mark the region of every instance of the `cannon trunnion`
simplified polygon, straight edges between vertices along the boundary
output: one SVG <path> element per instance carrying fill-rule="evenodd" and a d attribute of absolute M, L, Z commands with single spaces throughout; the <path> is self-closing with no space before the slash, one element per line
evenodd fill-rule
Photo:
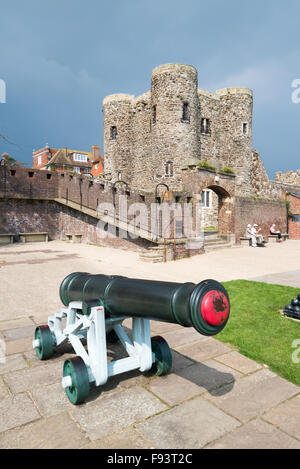
<path fill-rule="evenodd" d="M 201 334 L 208 336 L 216 335 L 224 328 L 228 321 L 230 309 L 230 300 L 224 287 L 216 280 L 205 280 L 196 285 L 191 283 L 164 282 L 129 278 L 119 276 L 95 275 L 79 272 L 68 275 L 62 282 L 60 288 L 60 297 L 64 307 L 58 312 L 48 318 L 48 325 L 37 327 L 33 344 L 38 357 L 42 360 L 50 358 L 54 354 L 54 348 L 69 340 L 78 356 L 65 360 L 62 384 L 70 401 L 74 404 L 82 403 L 89 395 L 89 386 L 92 381 L 98 386 L 106 383 L 108 377 L 137 368 L 142 372 L 152 369 L 158 376 L 170 372 L 172 364 L 172 356 L 168 345 L 162 337 L 150 337 L 150 320 L 175 323 L 185 327 L 193 327 Z M 106 342 L 120 340 L 129 357 L 107 363 Z M 121 323 L 130 316 L 132 320 L 132 341 L 128 336 Z M 82 339 L 87 339 L 87 352 L 82 343 Z M 66 323 L 63 328 L 62 320 L 66 317 Z"/>

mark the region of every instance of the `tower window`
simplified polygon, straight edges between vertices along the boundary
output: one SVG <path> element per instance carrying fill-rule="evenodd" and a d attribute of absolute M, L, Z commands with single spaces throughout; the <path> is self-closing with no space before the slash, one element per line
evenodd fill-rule
<path fill-rule="evenodd" d="M 243 123 L 243 135 L 248 135 L 248 123 Z"/>
<path fill-rule="evenodd" d="M 186 102 L 183 103 L 182 112 L 182 121 L 185 122 L 189 122 L 190 120 L 190 115 L 189 104 Z"/>
<path fill-rule="evenodd" d="M 206 118 L 202 118 L 201 121 L 201 133 L 205 135 L 210 135 L 211 133 L 210 124 L 210 120 Z"/>
<path fill-rule="evenodd" d="M 173 162 L 168 161 L 165 165 L 165 176 L 169 176 L 172 177 L 173 175 Z"/>
<path fill-rule="evenodd" d="M 157 111 L 157 107 L 155 104 L 152 108 L 152 123 L 154 124 L 156 123 Z"/>
<path fill-rule="evenodd" d="M 114 140 L 115 142 L 117 135 L 117 128 L 116 126 L 112 126 L 110 129 L 110 134 L 111 140 Z"/>

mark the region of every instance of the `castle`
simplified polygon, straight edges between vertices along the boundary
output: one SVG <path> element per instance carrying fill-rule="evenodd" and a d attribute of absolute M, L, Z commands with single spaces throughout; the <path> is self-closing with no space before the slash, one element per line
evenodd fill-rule
<path fill-rule="evenodd" d="M 182 190 L 182 171 L 190 165 L 197 165 L 202 161 L 209 160 L 209 164 L 220 170 L 227 167 L 232 168 L 236 176 L 237 195 L 254 195 L 251 183 L 252 157 L 252 119 L 253 97 L 251 90 L 244 88 L 227 88 L 219 91 L 215 94 L 198 89 L 198 72 L 193 66 L 177 64 L 167 64 L 155 68 L 152 73 L 151 90 L 135 98 L 133 95 L 119 94 L 107 96 L 103 101 L 104 137 L 104 169 L 107 176 L 111 176 L 112 180 L 122 179 L 132 187 L 143 188 L 150 191 L 159 183 L 166 183 L 171 190 Z"/>
<path fill-rule="evenodd" d="M 104 173 L 95 179 L 67 173 L 18 168 L 11 170 L 0 166 L 0 212 L 3 216 L 0 225 L 1 231 L 19 234 L 21 230 L 31 231 L 37 229 L 49 232 L 52 239 L 64 239 L 72 233 L 80 234 L 82 241 L 100 243 L 96 226 L 99 220 L 105 220 L 107 225 L 114 225 L 124 232 L 133 228 L 123 223 L 122 228 L 115 214 L 99 214 L 98 206 L 102 203 L 118 208 L 118 195 L 124 194 L 129 204 L 143 203 L 150 214 L 150 207 L 156 202 L 157 222 L 155 234 L 144 231 L 136 241 L 127 240 L 126 248 L 134 244 L 152 250 L 160 247 L 166 240 L 160 210 L 162 200 L 181 206 L 188 203 L 192 206 L 193 222 L 197 221 L 198 213 L 195 207 L 200 203 L 206 215 L 205 226 L 213 227 L 221 240 L 230 244 L 239 243 L 248 223 L 257 223 L 261 226 L 263 235 L 268 236 L 270 224 L 274 223 L 284 231 L 290 231 L 294 239 L 300 239 L 300 185 L 299 172 L 277 173 L 275 181 L 270 180 L 258 152 L 252 148 L 252 124 L 253 92 L 246 88 L 228 88 L 212 93 L 198 89 L 197 70 L 190 65 L 176 64 L 166 64 L 153 69 L 151 80 L 151 90 L 137 97 L 126 94 L 116 94 L 105 97 L 103 101 L 104 141 Z M 177 231 L 183 227 L 174 219 L 171 237 L 177 257 L 180 248 L 180 256 L 197 254 L 198 250 L 189 251 L 180 240 Z M 114 246 L 124 245 L 122 239 L 116 239 Z M 131 215 L 130 222 L 134 222 L 135 215 Z"/>

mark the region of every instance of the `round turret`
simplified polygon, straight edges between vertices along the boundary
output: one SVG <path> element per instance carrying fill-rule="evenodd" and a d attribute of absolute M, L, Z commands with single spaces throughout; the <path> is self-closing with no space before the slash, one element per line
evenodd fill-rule
<path fill-rule="evenodd" d="M 220 99 L 220 147 L 222 151 L 222 159 L 225 165 L 231 167 L 236 172 L 237 192 L 238 195 L 251 196 L 253 190 L 251 182 L 252 154 L 252 122 L 253 100 L 253 94 L 251 90 L 247 88 L 227 88 L 216 91 Z"/>
<path fill-rule="evenodd" d="M 177 64 L 166 64 L 155 68 L 152 73 L 151 92 L 151 134 L 152 156 L 153 175 L 154 179 L 153 184 L 160 182 L 165 182 L 171 187 L 181 180 L 181 167 L 183 161 L 192 158 L 199 158 L 199 149 L 198 128 L 199 116 L 197 88 L 197 70 L 193 67 L 189 65 Z"/>
<path fill-rule="evenodd" d="M 125 94 L 115 94 L 104 97 L 103 104 L 104 138 L 104 173 L 109 176 L 113 182 L 119 179 L 129 182 L 131 170 L 130 166 L 131 158 L 131 116 L 133 95 Z"/>

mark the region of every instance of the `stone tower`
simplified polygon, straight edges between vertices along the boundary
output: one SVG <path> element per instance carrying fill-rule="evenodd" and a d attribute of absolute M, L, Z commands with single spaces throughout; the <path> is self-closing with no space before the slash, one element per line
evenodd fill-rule
<path fill-rule="evenodd" d="M 151 156 L 153 171 L 153 185 L 163 182 L 174 188 L 181 183 L 181 168 L 185 160 L 199 159 L 198 105 L 197 84 L 197 71 L 193 66 L 178 64 L 167 64 L 158 67 L 152 71 L 151 90 Z"/>
<path fill-rule="evenodd" d="M 246 88 L 226 88 L 216 92 L 220 98 L 219 139 L 220 156 L 222 160 L 222 164 L 233 168 L 236 174 L 237 194 L 248 196 L 252 195 L 251 175 L 252 163 L 252 122 L 253 100 L 253 94 L 251 90 Z"/>
<path fill-rule="evenodd" d="M 193 66 L 181 64 L 165 64 L 154 69 L 151 78 L 151 90 L 137 97 L 126 94 L 117 94 L 106 97 L 103 102 L 104 124 L 104 172 L 114 182 L 119 179 L 126 181 L 131 187 L 153 192 L 159 183 L 167 184 L 171 190 L 182 191 L 182 167 L 195 166 L 202 159 L 206 160 L 220 171 L 227 165 L 235 171 L 237 194 L 247 196 L 254 195 L 251 183 L 252 157 L 252 118 L 253 98 L 252 91 L 246 88 L 226 88 L 213 93 L 198 89 L 197 71 Z"/>
<path fill-rule="evenodd" d="M 104 170 L 105 176 L 110 178 L 114 181 L 121 179 L 126 181 L 130 181 L 131 170 L 132 148 L 132 109 L 131 104 L 134 96 L 126 94 L 116 94 L 105 97 L 103 101 L 104 140 Z"/>

